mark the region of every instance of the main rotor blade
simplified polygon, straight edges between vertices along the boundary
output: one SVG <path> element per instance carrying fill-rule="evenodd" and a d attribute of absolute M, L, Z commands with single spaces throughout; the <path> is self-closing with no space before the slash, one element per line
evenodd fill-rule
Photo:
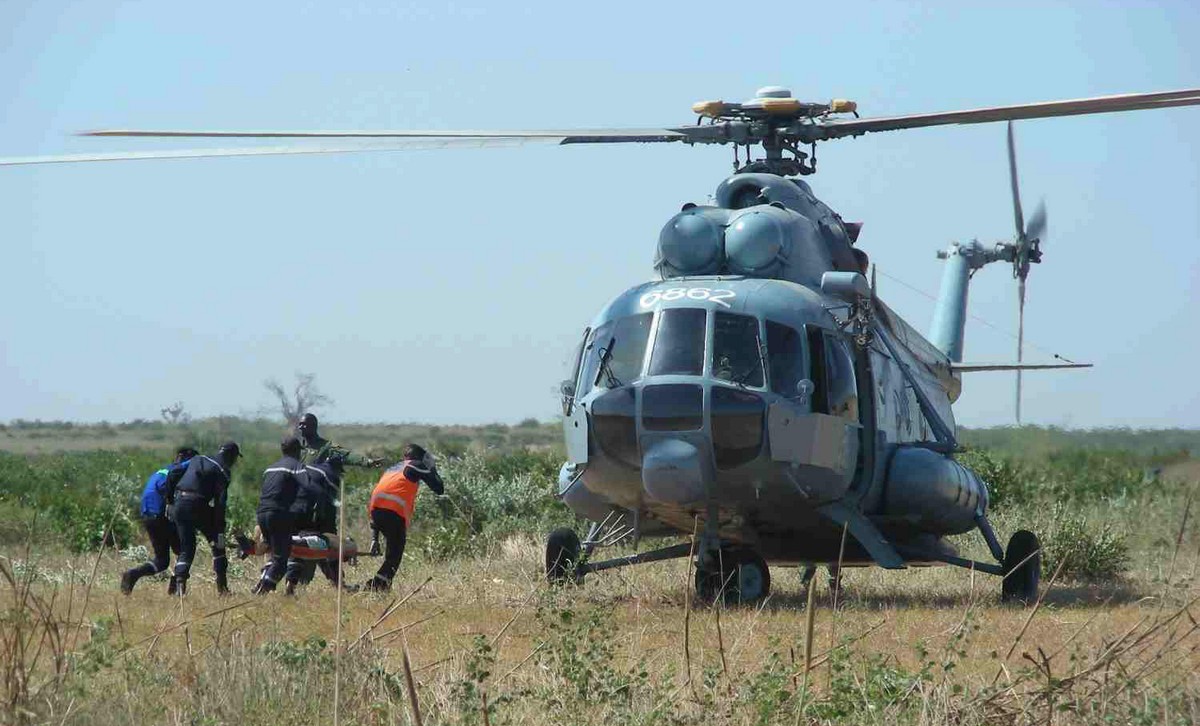
<path fill-rule="evenodd" d="M 822 138 L 831 139 L 871 132 L 956 124 L 971 124 L 1015 120 L 1102 113 L 1182 106 L 1200 105 L 1200 89 L 1185 89 L 1176 91 L 1119 95 L 998 107 L 903 116 L 825 121 L 818 124 L 823 130 Z"/>
<path fill-rule="evenodd" d="M 267 130 L 234 131 L 224 130 L 156 130 L 110 129 L 81 132 L 82 136 L 128 137 L 217 138 L 342 138 L 365 139 L 463 139 L 483 141 L 498 140 L 538 140 L 562 144 L 581 143 L 644 143 L 681 141 L 689 137 L 687 126 L 682 129 L 659 128 L 631 129 L 516 130 L 472 130 L 466 131 L 444 130 L 391 130 L 369 131 L 347 130 L 301 130 L 297 131 Z"/>
<path fill-rule="evenodd" d="M 1010 182 L 1014 211 L 1016 236 L 1019 240 L 1024 238 L 1025 227 L 1020 196 L 1013 127 L 1012 121 L 1007 121 L 1007 148 L 1009 167 Z"/>
<path fill-rule="evenodd" d="M 25 157 L 0 157 L 0 166 L 117 161 L 280 155 L 335 154 L 369 152 L 453 148 L 512 147 L 533 143 L 554 143 L 560 141 L 554 137 L 540 138 L 433 138 L 397 139 L 390 142 L 349 146 L 292 145 L 233 148 L 213 148 L 90 153 Z"/>

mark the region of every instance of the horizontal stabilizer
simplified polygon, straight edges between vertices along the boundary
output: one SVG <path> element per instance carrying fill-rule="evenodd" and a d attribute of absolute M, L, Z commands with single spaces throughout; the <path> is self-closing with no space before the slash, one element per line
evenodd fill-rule
<path fill-rule="evenodd" d="M 951 370 L 955 372 L 1007 371 L 1092 368 L 1094 364 L 1086 363 L 1036 364 L 1014 363 L 951 363 Z"/>

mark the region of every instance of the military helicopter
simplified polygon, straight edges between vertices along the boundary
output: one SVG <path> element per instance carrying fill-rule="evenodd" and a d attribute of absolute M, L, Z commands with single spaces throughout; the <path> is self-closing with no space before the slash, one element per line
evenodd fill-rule
<path fill-rule="evenodd" d="M 959 449 L 952 407 L 961 390 L 961 374 L 976 371 L 1083 367 L 1073 363 L 1030 365 L 1020 360 L 1010 364 L 971 364 L 962 362 L 968 288 L 972 273 L 993 262 L 1009 263 L 1019 286 L 1022 317 L 1025 282 L 1032 264 L 1039 263 L 1047 222 L 1042 208 L 1026 223 L 1020 202 L 1011 124 L 1008 143 L 1016 237 L 989 247 L 974 241 L 940 251 L 947 264 L 930 334 L 924 337 L 876 296 L 867 254 L 856 246 L 859 230 L 815 197 L 804 177 L 816 172 L 816 143 L 878 131 L 1200 105 L 1200 88 L 894 117 L 860 118 L 854 101 L 805 102 L 772 85 L 747 102 L 704 101 L 693 106 L 697 124 L 670 128 L 524 131 L 95 131 L 87 135 L 106 136 L 384 140 L 378 146 L 272 147 L 125 152 L 0 160 L 0 165 L 166 158 L 345 152 L 397 148 L 523 144 L 673 143 L 730 145 L 734 148 L 735 173 L 717 186 L 712 205 L 685 204 L 660 231 L 654 266 L 659 279 L 634 286 L 610 301 L 582 334 L 571 376 L 561 386 L 567 460 L 560 473 L 558 497 L 592 524 L 582 540 L 573 529 L 555 530 L 546 541 L 546 575 L 553 583 L 577 580 L 592 572 L 694 556 L 697 595 L 732 602 L 759 602 L 771 590 L 769 565 L 802 566 L 806 583 L 819 565 L 905 567 L 946 564 L 1002 576 L 1002 599 L 1030 602 L 1037 596 L 1041 546 L 1035 534 L 1020 529 L 1003 548 L 988 519 L 988 488 L 978 475 L 952 458 Z M 683 535 L 685 542 L 606 560 L 593 559 L 598 550 L 633 537 Z M 961 558 L 945 538 L 978 530 L 996 562 Z"/>

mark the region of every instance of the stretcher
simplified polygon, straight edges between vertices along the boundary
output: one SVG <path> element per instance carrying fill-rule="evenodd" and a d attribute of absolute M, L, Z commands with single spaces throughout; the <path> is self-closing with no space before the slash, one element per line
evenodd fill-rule
<path fill-rule="evenodd" d="M 335 533 L 325 533 L 304 531 L 293 535 L 290 557 L 298 560 L 315 561 L 334 561 L 338 560 L 339 536 Z M 270 553 L 270 545 L 264 539 L 260 528 L 256 526 L 252 539 L 239 538 L 239 550 L 243 557 L 263 555 Z M 348 536 L 342 540 L 342 561 L 349 562 L 355 560 L 360 553 L 353 538 Z"/>

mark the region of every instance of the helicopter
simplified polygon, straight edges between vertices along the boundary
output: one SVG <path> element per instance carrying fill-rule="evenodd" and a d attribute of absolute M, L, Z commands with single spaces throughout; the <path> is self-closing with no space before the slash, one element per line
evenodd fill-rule
<path fill-rule="evenodd" d="M 1025 221 L 1018 190 L 1013 120 L 1200 105 L 1200 88 L 902 116 L 861 118 L 855 101 L 807 102 L 780 86 L 767 86 L 746 102 L 704 101 L 693 105 L 696 124 L 666 128 L 510 131 L 259 131 L 101 130 L 84 135 L 108 137 L 340 139 L 346 146 L 157 150 L 0 159 L 0 165 L 370 151 L 390 149 L 524 144 L 672 143 L 732 146 L 735 172 L 719 184 L 710 204 L 685 203 L 661 230 L 653 263 L 658 279 L 632 286 L 611 300 L 581 334 L 570 376 L 560 387 L 566 460 L 560 472 L 556 496 L 591 525 L 582 538 L 573 528 L 557 529 L 546 540 L 545 575 L 553 583 L 579 581 L 592 572 L 691 557 L 697 597 L 734 603 L 758 603 L 770 594 L 770 566 L 801 566 L 806 585 L 819 567 L 878 566 L 889 569 L 949 565 L 1000 576 L 1002 600 L 1033 603 L 1040 584 L 1041 546 L 1035 533 L 1019 529 L 1003 547 L 988 518 L 988 484 L 953 456 L 960 451 L 953 411 L 965 372 L 1087 367 L 1078 363 L 1025 364 L 1022 357 L 1025 284 L 1032 265 L 1040 263 L 1047 224 L 1043 206 Z M 816 143 L 891 130 L 1008 121 L 1008 155 L 1016 235 L 989 247 L 975 240 L 938 251 L 946 266 L 930 332 L 924 336 L 878 298 L 868 254 L 857 245 L 861 225 L 848 222 L 816 197 L 805 178 L 817 172 Z M 962 361 L 968 292 L 972 274 L 992 263 L 1008 263 L 1020 290 L 1017 362 L 970 363 Z M 646 536 L 682 537 L 678 543 L 607 559 L 595 559 L 600 549 Z M 978 531 L 995 562 L 962 558 L 946 538 Z"/>

